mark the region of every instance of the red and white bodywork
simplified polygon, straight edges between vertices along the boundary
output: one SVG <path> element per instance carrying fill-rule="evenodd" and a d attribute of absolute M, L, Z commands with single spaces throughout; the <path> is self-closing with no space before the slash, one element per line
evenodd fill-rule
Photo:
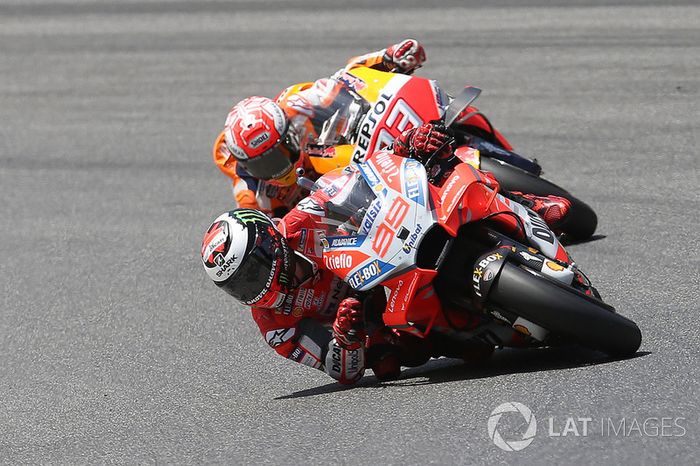
<path fill-rule="evenodd" d="M 390 290 L 383 319 L 388 326 L 422 336 L 428 333 L 434 324 L 443 325 L 439 300 L 430 284 L 436 275 L 449 245 L 447 241 L 429 268 L 418 267 L 426 260 L 419 258 L 419 250 L 426 239 L 431 242 L 431 232 L 438 227 L 450 237 L 456 237 L 460 226 L 489 218 L 500 228 L 531 248 L 540 258 L 542 273 L 570 285 L 574 276 L 574 267 L 556 236 L 538 215 L 525 207 L 498 194 L 498 186 L 467 163 L 459 164 L 440 187 L 430 184 L 424 167 L 417 161 L 400 157 L 385 151 L 378 151 L 364 163 L 328 174 L 317 183 L 329 198 L 326 204 L 326 221 L 331 227 L 324 242 L 324 264 L 360 292 L 382 284 Z M 465 277 L 465 286 L 469 286 L 472 277 Z"/>

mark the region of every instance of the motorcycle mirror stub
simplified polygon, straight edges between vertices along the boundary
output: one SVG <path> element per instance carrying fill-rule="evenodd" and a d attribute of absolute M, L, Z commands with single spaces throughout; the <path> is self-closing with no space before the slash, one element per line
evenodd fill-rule
<path fill-rule="evenodd" d="M 469 86 L 462 89 L 462 91 L 454 98 L 445 111 L 444 118 L 444 123 L 446 127 L 450 127 L 461 113 L 465 109 L 470 106 L 473 101 L 476 100 L 482 91 L 478 88 Z"/>
<path fill-rule="evenodd" d="M 297 180 L 297 184 L 303 188 L 311 192 L 315 192 L 317 188 L 316 184 L 310 179 L 304 177 L 305 171 L 303 168 L 300 167 L 296 169 Z"/>

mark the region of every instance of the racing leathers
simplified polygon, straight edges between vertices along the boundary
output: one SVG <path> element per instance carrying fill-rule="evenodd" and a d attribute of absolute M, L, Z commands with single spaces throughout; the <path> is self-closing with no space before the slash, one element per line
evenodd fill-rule
<path fill-rule="evenodd" d="M 425 343 L 409 335 L 402 335 L 385 327 L 380 319 L 387 300 L 383 292 L 370 293 L 362 296 L 356 295 L 347 284 L 325 266 L 322 256 L 323 246 L 326 230 L 322 222 L 325 196 L 320 191 L 301 202 L 277 223 L 277 228 L 287 239 L 290 248 L 295 251 L 297 280 L 301 283 L 276 309 L 252 307 L 252 314 L 266 342 L 279 354 L 294 361 L 324 371 L 342 384 L 353 384 L 363 376 L 365 368 L 371 368 L 381 381 L 398 377 L 401 365 L 412 366 L 423 364 L 431 357 Z M 365 321 L 363 332 L 367 337 L 350 345 L 335 336 L 333 326 L 339 307 L 351 295 L 362 299 Z"/>
<path fill-rule="evenodd" d="M 385 49 L 351 58 L 345 66 L 330 78 L 323 78 L 316 81 L 290 86 L 278 94 L 274 101 L 282 108 L 289 120 L 290 129 L 300 139 L 299 146 L 302 150 L 306 150 L 306 143 L 316 138 L 319 128 L 315 128 L 311 122 L 314 113 L 329 108 L 340 92 L 346 92 L 342 81 L 346 71 L 359 67 L 367 67 L 383 71 L 410 74 L 425 61 L 425 53 L 422 46 L 415 39 L 407 39 Z M 254 177 L 238 164 L 226 144 L 224 132 L 221 132 L 215 141 L 212 152 L 214 161 L 218 168 L 232 180 L 233 194 L 238 207 L 258 209 L 280 217 L 305 196 L 298 186 L 281 187 Z M 304 162 L 304 167 L 307 177 L 316 177 L 310 164 Z"/>
<path fill-rule="evenodd" d="M 253 307 L 252 314 L 266 342 L 279 354 L 294 361 L 322 370 L 342 384 L 353 384 L 362 377 L 365 368 L 371 368 L 380 381 L 399 377 L 401 366 L 415 366 L 423 364 L 432 357 L 443 356 L 462 358 L 468 361 L 483 360 L 493 351 L 493 345 L 480 341 L 453 341 L 443 333 L 474 329 L 483 322 L 483 316 L 460 307 L 446 306 L 438 299 L 432 284 L 424 285 L 415 298 L 426 311 L 426 321 L 416 320 L 416 324 L 427 326 L 435 314 L 433 330 L 429 338 L 421 338 L 385 326 L 381 316 L 387 306 L 383 287 L 377 287 L 369 294 L 360 296 L 332 272 L 335 264 L 325 263 L 323 257 L 323 246 L 331 221 L 327 221 L 326 203 L 332 191 L 343 184 L 334 182 L 328 191 L 321 188 L 303 200 L 277 223 L 277 228 L 287 240 L 291 249 L 295 251 L 299 286 L 293 290 L 276 309 Z M 363 300 L 366 339 L 348 342 L 334 334 L 338 326 L 338 310 L 353 295 Z M 335 230 L 336 235 L 342 230 L 342 226 Z M 490 180 L 484 176 L 484 183 Z"/>

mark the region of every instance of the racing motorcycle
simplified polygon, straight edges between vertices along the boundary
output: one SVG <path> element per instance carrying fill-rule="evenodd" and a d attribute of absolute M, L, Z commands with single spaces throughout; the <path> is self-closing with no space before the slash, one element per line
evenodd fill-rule
<path fill-rule="evenodd" d="M 337 94 L 332 105 L 314 115 L 313 124 L 319 136 L 306 145 L 315 172 L 322 174 L 339 167 L 344 167 L 352 162 L 361 163 L 366 156 L 389 145 L 404 129 L 442 118 L 451 100 L 435 81 L 420 77 L 384 72 L 364 67 L 360 67 L 338 74 L 333 78 L 343 82 L 344 91 Z M 452 129 L 457 135 L 457 150 L 470 157 L 466 162 L 478 169 L 492 172 L 505 190 L 522 192 L 545 196 L 551 194 L 567 198 L 572 203 L 571 212 L 560 230 L 573 240 L 584 240 L 593 235 L 597 226 L 597 217 L 593 209 L 564 189 L 541 177 L 542 170 L 539 164 L 513 152 L 511 145 L 492 125 L 488 118 L 475 107 L 468 104 L 464 124 L 453 125 Z M 471 86 L 471 103 L 479 96 L 480 90 Z"/>
<path fill-rule="evenodd" d="M 380 150 L 358 164 L 332 170 L 314 183 L 304 178 L 324 214 L 320 220 L 327 232 L 322 240 L 325 265 L 360 293 L 382 285 L 388 290 L 386 307 L 382 317 L 386 326 L 424 338 L 436 334 L 464 340 L 477 338 L 498 346 L 533 347 L 575 343 L 616 356 L 629 356 L 636 352 L 641 342 L 641 332 L 635 323 L 619 314 L 601 299 L 599 294 L 542 219 L 532 210 L 499 194 L 499 186 L 493 184 L 469 163 L 459 162 L 442 176 L 435 174 L 436 162 L 429 160 L 424 164 Z M 484 323 L 466 332 L 458 332 L 443 308 L 481 313 Z M 476 148 L 464 160 L 475 156 Z"/>

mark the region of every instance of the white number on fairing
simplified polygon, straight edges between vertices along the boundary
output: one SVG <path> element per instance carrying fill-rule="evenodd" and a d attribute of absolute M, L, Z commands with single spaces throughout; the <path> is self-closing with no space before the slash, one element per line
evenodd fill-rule
<path fill-rule="evenodd" d="M 394 137 L 400 135 L 403 131 L 412 127 L 419 127 L 424 122 L 421 118 L 409 104 L 403 99 L 398 99 L 386 119 L 386 127 Z"/>
<path fill-rule="evenodd" d="M 531 233 L 535 236 L 551 244 L 554 244 L 555 239 L 553 234 L 543 219 L 536 214 L 528 210 L 528 215 L 530 218 L 532 224 Z"/>
<path fill-rule="evenodd" d="M 374 149 L 378 150 L 390 144 L 405 130 L 414 127 L 418 127 L 424 122 L 419 116 L 404 99 L 398 99 L 394 105 L 390 113 L 387 117 L 385 123 L 386 128 L 382 128 L 379 133 Z"/>
<path fill-rule="evenodd" d="M 514 212 L 522 219 L 525 227 L 525 233 L 531 243 L 540 250 L 548 257 L 552 258 L 556 255 L 558 248 L 558 242 L 555 236 L 541 217 L 534 212 L 520 204 L 514 201 L 507 200 L 499 194 L 501 201 L 509 205 Z"/>

